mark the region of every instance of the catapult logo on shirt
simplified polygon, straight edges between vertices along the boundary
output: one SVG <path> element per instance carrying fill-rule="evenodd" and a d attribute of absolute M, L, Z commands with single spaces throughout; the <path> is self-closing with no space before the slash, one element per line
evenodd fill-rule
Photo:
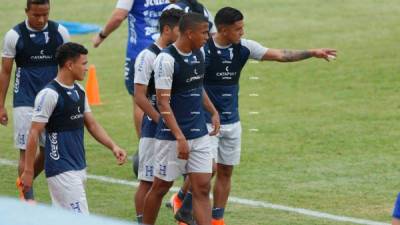
<path fill-rule="evenodd" d="M 49 60 L 53 59 L 53 55 L 49 55 L 44 52 L 46 51 L 42 49 L 40 52 L 40 55 L 34 55 L 29 58 L 33 61 Z"/>
<path fill-rule="evenodd" d="M 229 66 L 226 66 L 225 71 L 223 72 L 217 72 L 216 75 L 217 77 L 221 77 L 224 80 L 230 80 L 237 75 L 237 74 L 236 70 L 235 72 L 230 72 L 229 70 Z"/>

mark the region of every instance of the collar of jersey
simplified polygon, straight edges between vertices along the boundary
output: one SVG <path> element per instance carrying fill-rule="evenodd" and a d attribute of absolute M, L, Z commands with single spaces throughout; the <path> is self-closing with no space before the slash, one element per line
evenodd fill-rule
<path fill-rule="evenodd" d="M 46 28 L 47 30 L 48 24 L 47 22 L 46 24 L 42 30 L 38 30 L 34 29 L 31 27 L 30 26 L 27 19 L 25 21 L 26 26 L 29 31 L 36 32 L 44 31 Z"/>
<path fill-rule="evenodd" d="M 66 85 L 62 83 L 56 79 L 54 79 L 59 85 L 63 87 L 63 88 L 72 89 L 74 88 L 74 85 L 70 86 Z"/>
<path fill-rule="evenodd" d="M 189 56 L 192 54 L 192 51 L 188 53 L 184 53 L 179 50 L 176 46 L 175 43 L 173 45 L 177 51 L 180 55 L 188 57 Z"/>

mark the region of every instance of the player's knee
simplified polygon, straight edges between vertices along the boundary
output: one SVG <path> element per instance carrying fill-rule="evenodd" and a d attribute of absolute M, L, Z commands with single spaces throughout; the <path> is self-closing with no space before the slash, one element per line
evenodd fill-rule
<path fill-rule="evenodd" d="M 208 196 L 210 192 L 211 187 L 210 182 L 199 182 L 194 185 L 196 186 L 192 185 L 192 192 L 195 194 L 193 195 L 202 196 Z"/>
<path fill-rule="evenodd" d="M 171 186 L 172 186 L 172 182 L 158 181 L 159 182 L 154 182 L 151 189 L 151 192 L 158 197 L 162 197 L 166 195 L 168 192 Z"/>
<path fill-rule="evenodd" d="M 233 170 L 233 166 L 227 165 L 218 164 L 217 174 L 219 178 L 224 179 L 230 179 L 232 175 Z"/>

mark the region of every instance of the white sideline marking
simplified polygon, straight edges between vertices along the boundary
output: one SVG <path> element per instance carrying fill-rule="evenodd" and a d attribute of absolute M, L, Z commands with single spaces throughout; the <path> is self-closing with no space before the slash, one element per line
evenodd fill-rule
<path fill-rule="evenodd" d="M 326 219 L 336 221 L 344 222 L 348 222 L 356 224 L 369 225 L 391 225 L 388 223 L 380 222 L 363 219 L 356 218 L 344 216 L 340 216 L 322 212 L 301 208 L 297 208 L 265 202 L 260 201 L 256 201 L 242 198 L 234 197 L 229 197 L 229 202 L 234 203 L 251 206 L 253 207 L 266 208 L 284 211 L 296 213 L 318 218 Z M 94 175 L 88 174 L 87 178 L 107 183 L 125 185 L 129 186 L 138 187 L 139 183 L 137 182 L 119 179 L 103 176 Z M 17 166 L 17 163 L 14 161 L 0 158 L 0 165 Z M 172 187 L 169 192 L 176 192 L 180 189 L 177 187 Z"/>

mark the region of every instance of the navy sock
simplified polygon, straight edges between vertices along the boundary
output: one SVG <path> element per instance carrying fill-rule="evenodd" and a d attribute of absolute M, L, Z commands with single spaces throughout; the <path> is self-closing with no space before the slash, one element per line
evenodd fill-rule
<path fill-rule="evenodd" d="M 180 189 L 177 195 L 179 199 L 183 201 L 185 197 L 185 194 L 182 189 Z"/>
<path fill-rule="evenodd" d="M 212 218 L 215 219 L 222 219 L 224 215 L 224 208 L 213 208 L 212 211 Z"/>
<path fill-rule="evenodd" d="M 142 215 L 137 215 L 136 218 L 137 218 L 137 222 L 140 224 L 142 224 L 143 220 L 143 215 L 141 214 Z"/>
<path fill-rule="evenodd" d="M 182 208 L 189 211 L 192 211 L 192 194 L 191 192 L 187 192 L 184 199 L 182 204 Z"/>
<path fill-rule="evenodd" d="M 34 196 L 33 187 L 31 187 L 29 191 L 24 193 L 24 196 L 25 200 L 34 200 Z"/>

